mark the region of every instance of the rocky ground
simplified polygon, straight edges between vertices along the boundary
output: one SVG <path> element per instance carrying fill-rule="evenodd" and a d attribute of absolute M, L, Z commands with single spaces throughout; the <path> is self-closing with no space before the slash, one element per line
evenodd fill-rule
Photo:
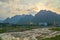
<path fill-rule="evenodd" d="M 57 31 L 49 30 L 49 28 L 37 28 L 39 29 L 34 29 L 22 32 L 15 32 L 5 33 L 1 33 L 0 36 L 2 40 L 38 40 L 36 38 L 37 36 L 41 36 L 43 38 L 48 38 L 53 37 L 57 35 L 60 35 L 60 31 Z"/>

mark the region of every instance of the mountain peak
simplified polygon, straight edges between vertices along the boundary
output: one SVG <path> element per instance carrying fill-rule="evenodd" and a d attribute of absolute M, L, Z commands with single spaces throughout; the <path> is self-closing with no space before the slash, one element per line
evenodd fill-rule
<path fill-rule="evenodd" d="M 8 17 L 9 20 L 5 20 L 6 22 L 19 24 L 28 24 L 29 22 L 38 23 L 43 22 L 52 23 L 52 25 L 54 21 L 60 22 L 60 15 L 59 15 L 56 13 L 49 10 L 42 10 L 38 12 L 35 16 L 29 15 L 17 15 L 9 19 Z"/>
<path fill-rule="evenodd" d="M 36 14 L 36 16 L 41 15 L 56 15 L 58 14 L 49 10 L 42 10 L 40 11 Z"/>

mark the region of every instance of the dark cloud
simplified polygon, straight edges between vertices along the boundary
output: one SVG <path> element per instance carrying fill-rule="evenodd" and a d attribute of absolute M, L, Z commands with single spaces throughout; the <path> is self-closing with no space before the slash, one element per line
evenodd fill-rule
<path fill-rule="evenodd" d="M 10 0 L 0 0 L 2 2 L 8 2 Z"/>

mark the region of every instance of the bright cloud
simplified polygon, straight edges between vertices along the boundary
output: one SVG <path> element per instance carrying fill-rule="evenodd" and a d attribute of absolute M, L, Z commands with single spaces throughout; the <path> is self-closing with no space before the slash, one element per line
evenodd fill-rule
<path fill-rule="evenodd" d="M 60 5 L 60 0 L 0 0 L 0 18 L 12 17 L 12 16 L 16 15 L 29 14 L 33 14 L 31 15 L 35 14 L 41 10 L 50 10 L 55 12 L 60 13 L 60 7 L 59 3 Z"/>

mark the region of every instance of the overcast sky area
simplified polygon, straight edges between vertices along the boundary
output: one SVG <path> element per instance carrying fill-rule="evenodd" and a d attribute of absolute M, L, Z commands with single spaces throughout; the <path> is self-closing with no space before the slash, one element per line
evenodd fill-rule
<path fill-rule="evenodd" d="M 41 10 L 50 10 L 59 14 L 60 14 L 60 0 L 0 0 L 0 19 L 4 19 L 8 17 L 11 17 L 17 15 L 22 15 L 23 14 L 27 15 L 31 14 L 34 15 Z"/>

